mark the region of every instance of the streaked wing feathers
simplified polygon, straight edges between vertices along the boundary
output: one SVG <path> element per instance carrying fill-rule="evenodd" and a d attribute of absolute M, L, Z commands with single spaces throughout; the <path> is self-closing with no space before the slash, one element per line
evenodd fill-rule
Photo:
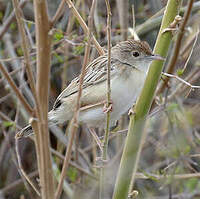
<path fill-rule="evenodd" d="M 83 89 L 88 87 L 88 86 L 97 84 L 107 79 L 107 55 L 102 55 L 104 56 L 101 56 L 96 59 L 89 64 L 86 69 L 86 74 L 84 78 L 83 85 Z M 56 108 L 58 103 L 60 103 L 60 101 L 61 99 L 69 96 L 77 92 L 78 92 L 78 88 L 79 84 L 80 76 L 76 77 L 78 78 L 73 79 L 66 89 L 64 89 L 60 95 L 59 95 L 54 104 L 53 108 Z M 113 65 L 112 64 L 111 71 L 111 76 L 113 76 L 115 72 Z"/>

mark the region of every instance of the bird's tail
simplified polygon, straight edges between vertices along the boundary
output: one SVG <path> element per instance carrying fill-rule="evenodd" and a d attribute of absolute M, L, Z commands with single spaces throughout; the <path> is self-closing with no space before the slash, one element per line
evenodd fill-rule
<path fill-rule="evenodd" d="M 16 137 L 14 138 L 19 139 L 23 137 L 28 137 L 32 135 L 33 134 L 33 130 L 31 126 L 32 125 L 29 125 L 25 127 L 14 136 Z"/>

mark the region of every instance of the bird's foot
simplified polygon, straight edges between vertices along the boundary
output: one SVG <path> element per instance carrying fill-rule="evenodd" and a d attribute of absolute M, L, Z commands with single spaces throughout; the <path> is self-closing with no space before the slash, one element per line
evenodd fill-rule
<path fill-rule="evenodd" d="M 161 32 L 163 33 L 167 32 L 171 32 L 173 36 L 177 33 L 178 29 L 178 25 L 179 27 L 181 20 L 182 22 L 182 17 L 179 15 L 177 15 L 174 19 L 174 21 L 170 24 L 168 28 L 166 28 Z"/>
<path fill-rule="evenodd" d="M 111 100 L 109 103 L 108 105 L 107 102 L 107 101 L 104 101 L 104 105 L 103 110 L 104 113 L 107 113 L 112 111 L 112 106 L 113 104 Z"/>
<path fill-rule="evenodd" d="M 128 113 L 129 117 L 131 115 L 135 115 L 135 113 L 132 107 L 131 109 L 129 109 Z"/>

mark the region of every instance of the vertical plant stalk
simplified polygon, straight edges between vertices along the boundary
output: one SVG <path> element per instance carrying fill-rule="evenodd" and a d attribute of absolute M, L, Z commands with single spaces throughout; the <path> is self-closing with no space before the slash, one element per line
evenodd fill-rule
<path fill-rule="evenodd" d="M 30 59 L 29 48 L 29 44 L 26 36 L 25 27 L 23 19 L 23 16 L 22 11 L 19 5 L 19 1 L 17 0 L 12 0 L 15 11 L 15 13 L 17 21 L 18 27 L 22 40 L 22 41 L 21 45 L 23 50 L 24 56 L 24 60 L 26 68 L 28 79 L 32 91 L 35 99 L 36 99 L 36 89 L 34 80 L 33 73 L 31 69 Z"/>
<path fill-rule="evenodd" d="M 108 109 L 112 105 L 111 102 L 111 81 L 110 77 L 111 59 L 111 10 L 109 2 L 109 0 L 105 0 L 106 4 L 107 12 L 107 41 L 108 39 L 107 46 L 108 52 L 107 71 L 107 103 L 106 105 Z M 106 118 L 105 134 L 104 137 L 103 144 L 102 149 L 103 147 L 102 158 L 102 163 L 100 171 L 100 181 L 99 198 L 101 199 L 105 198 L 104 195 L 105 177 L 105 164 L 107 160 L 107 152 L 108 148 L 109 132 L 110 114 L 110 110 L 108 110 Z"/>
<path fill-rule="evenodd" d="M 50 69 L 51 51 L 51 38 L 49 34 L 49 22 L 47 10 L 47 2 L 44 0 L 34 0 L 35 25 L 36 33 L 37 60 L 37 77 L 36 86 L 38 105 L 39 107 L 35 108 L 40 111 L 37 114 L 38 121 L 33 121 L 32 124 L 35 134 L 35 140 L 37 155 L 38 164 L 40 181 L 41 187 L 41 193 L 42 199 L 54 199 L 55 190 L 54 183 L 52 165 L 50 150 L 50 144 L 48 128 L 48 104 L 49 82 Z"/>
<path fill-rule="evenodd" d="M 94 5 L 96 1 L 97 0 L 93 0 L 92 7 L 91 5 L 91 10 L 90 14 L 88 18 L 89 27 L 87 36 L 88 40 L 88 44 L 86 47 L 85 52 L 82 69 L 81 68 L 81 73 L 79 83 L 78 93 L 74 113 L 69 130 L 70 130 L 70 137 L 67 149 L 64 160 L 63 166 L 60 177 L 60 181 L 57 188 L 55 196 L 56 199 L 59 199 L 62 192 L 63 183 L 66 176 L 66 171 L 69 165 L 69 161 L 70 161 L 73 143 L 78 127 L 78 121 L 79 111 L 81 103 L 82 87 L 86 71 L 86 67 L 88 63 L 90 50 L 91 46 L 91 34 L 92 18 L 94 11 L 95 6 Z"/>
<path fill-rule="evenodd" d="M 110 76 L 111 66 L 111 11 L 110 7 L 109 0 L 104 0 L 106 1 L 107 13 L 107 37 L 108 41 L 107 46 L 108 44 L 107 50 L 108 48 L 108 54 L 107 71 L 107 107 L 108 109 L 111 104 L 111 80 Z M 104 138 L 103 149 L 103 160 L 107 161 L 107 150 L 108 146 L 109 132 L 110 112 L 110 111 L 107 112 L 106 125 L 105 134 Z"/>
<path fill-rule="evenodd" d="M 176 63 L 178 59 L 178 57 L 180 50 L 181 43 L 184 35 L 185 29 L 185 27 L 189 18 L 190 14 L 192 10 L 192 6 L 194 2 L 194 0 L 189 0 L 188 3 L 186 11 L 184 14 L 183 20 L 178 31 L 177 39 L 176 39 L 174 48 L 170 58 L 169 63 L 167 66 L 167 73 L 169 73 L 170 74 L 174 72 L 174 70 Z M 160 87 L 158 91 L 158 93 L 162 93 L 166 86 L 169 80 L 169 77 L 165 77 L 164 79 L 165 79 L 161 86 Z"/>
<path fill-rule="evenodd" d="M 135 175 L 137 168 L 136 160 L 140 158 L 140 145 L 144 142 L 143 137 L 145 123 L 154 95 L 162 71 L 163 65 L 163 61 L 156 60 L 152 64 L 150 68 L 141 94 L 136 104 L 134 112 L 136 113 L 130 116 L 130 120 L 129 127 L 124 149 L 122 156 L 118 173 L 115 187 L 113 197 L 113 199 L 128 199 L 129 187 L 131 183 L 131 180 L 133 180 L 132 184 L 134 184 Z M 172 36 L 171 32 L 162 33 L 164 29 L 168 28 L 173 21 L 178 12 L 179 7 L 181 2 L 180 0 L 168 0 L 168 1 L 160 30 L 156 43 L 154 50 L 154 53 L 166 57 Z"/>
<path fill-rule="evenodd" d="M 129 1 L 119 0 L 115 1 L 117 2 L 117 7 L 119 15 L 119 19 L 121 32 L 122 38 L 123 40 L 127 40 L 128 34 L 128 27 L 129 11 L 128 13 L 129 5 Z"/>

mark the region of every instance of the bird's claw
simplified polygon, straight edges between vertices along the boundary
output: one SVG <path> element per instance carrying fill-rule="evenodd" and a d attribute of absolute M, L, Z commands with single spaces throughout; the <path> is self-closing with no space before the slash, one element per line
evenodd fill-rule
<path fill-rule="evenodd" d="M 129 109 L 128 113 L 129 117 L 131 115 L 135 115 L 135 113 L 132 107 L 131 109 Z"/>
<path fill-rule="evenodd" d="M 161 32 L 163 33 L 168 32 L 172 32 L 173 37 L 174 36 L 178 29 L 178 25 L 179 26 L 182 19 L 183 18 L 179 15 L 177 15 L 174 19 L 174 21 L 170 24 L 168 28 L 166 28 Z"/>
<path fill-rule="evenodd" d="M 112 110 L 112 101 L 110 101 L 108 106 L 107 107 L 107 102 L 105 100 L 103 110 L 104 114 L 105 113 L 111 112 Z"/>

